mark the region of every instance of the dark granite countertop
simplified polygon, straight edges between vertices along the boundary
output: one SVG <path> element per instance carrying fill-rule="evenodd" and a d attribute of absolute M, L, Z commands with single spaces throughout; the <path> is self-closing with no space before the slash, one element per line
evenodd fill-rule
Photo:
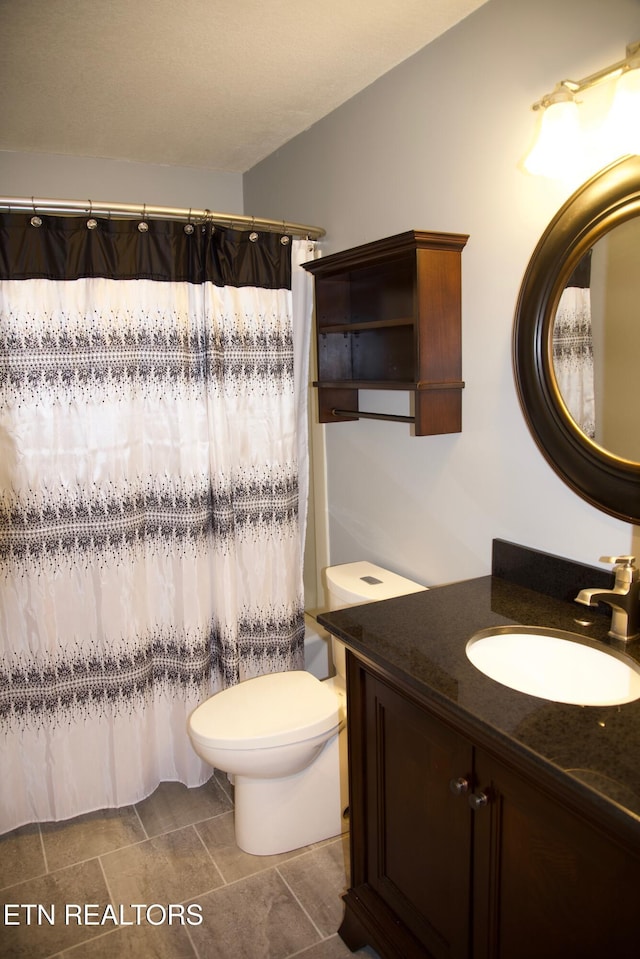
<path fill-rule="evenodd" d="M 571 602 L 530 589 L 496 576 L 486 576 L 384 601 L 323 613 L 317 619 L 355 652 L 416 690 L 420 697 L 478 730 L 485 742 L 492 741 L 517 752 L 567 788 L 600 809 L 640 837 L 640 700 L 620 706 L 590 707 L 558 703 L 517 692 L 486 677 L 469 662 L 465 653 L 466 641 L 480 629 L 517 623 L 567 630 L 608 643 L 609 617 Z M 640 643 L 633 644 L 624 652 L 640 662 Z M 576 620 L 589 620 L 592 625 L 580 626 Z M 583 578 L 582 586 L 599 585 Z"/>

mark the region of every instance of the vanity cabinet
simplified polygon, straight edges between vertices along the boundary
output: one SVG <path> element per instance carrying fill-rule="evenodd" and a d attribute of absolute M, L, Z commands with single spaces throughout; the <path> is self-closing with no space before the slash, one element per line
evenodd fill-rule
<path fill-rule="evenodd" d="M 461 253 L 468 239 L 466 235 L 411 231 L 303 264 L 315 277 L 316 330 L 319 420 L 326 423 L 365 417 L 413 422 L 416 435 L 461 432 L 461 392 L 464 386 L 461 377 Z M 359 410 L 360 390 L 408 390 L 413 396 L 413 417 Z"/>
<path fill-rule="evenodd" d="M 345 897 L 345 917 L 339 933 L 352 951 L 370 943 L 384 959 L 562 959 L 569 957 L 631 959 L 640 955 L 637 913 L 640 888 L 640 855 L 600 818 L 541 784 L 540 771 L 511 756 L 508 746 L 488 749 L 441 708 L 392 676 L 348 652 L 348 669 L 351 829 L 351 885 Z"/>

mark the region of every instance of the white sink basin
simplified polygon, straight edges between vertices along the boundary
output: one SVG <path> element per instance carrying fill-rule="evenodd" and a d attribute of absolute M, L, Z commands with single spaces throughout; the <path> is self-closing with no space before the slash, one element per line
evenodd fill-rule
<path fill-rule="evenodd" d="M 573 633 L 544 628 L 511 626 L 483 630 L 475 634 L 467 643 L 466 654 L 472 664 L 490 678 L 513 689 L 549 700 L 571 704 L 601 706 L 624 704 L 640 698 L 640 666 L 629 656 Z"/>

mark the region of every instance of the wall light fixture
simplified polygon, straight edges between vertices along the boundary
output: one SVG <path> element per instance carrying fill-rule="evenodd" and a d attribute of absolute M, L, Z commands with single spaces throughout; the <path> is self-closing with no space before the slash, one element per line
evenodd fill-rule
<path fill-rule="evenodd" d="M 588 150 L 580 120 L 579 105 L 582 101 L 578 95 L 592 87 L 605 81 L 616 80 L 616 87 L 610 109 L 599 129 L 596 149 L 598 166 L 602 166 L 621 156 L 640 152 L 640 41 L 627 45 L 625 58 L 578 81 L 561 80 L 552 91 L 534 103 L 532 109 L 540 113 L 539 129 L 535 144 L 522 164 L 532 174 L 558 178 L 574 174 L 589 163 L 585 155 Z"/>

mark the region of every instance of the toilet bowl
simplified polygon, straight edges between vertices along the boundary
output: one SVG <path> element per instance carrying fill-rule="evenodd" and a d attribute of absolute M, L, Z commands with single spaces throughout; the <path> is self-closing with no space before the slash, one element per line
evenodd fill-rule
<path fill-rule="evenodd" d="M 268 674 L 247 680 L 216 694 L 197 707 L 189 718 L 188 731 L 194 750 L 206 763 L 230 775 L 235 787 L 235 830 L 237 846 L 253 855 L 271 855 L 299 848 L 340 834 L 346 828 L 348 800 L 345 667 L 344 645 L 331 637 L 336 676 L 322 680 L 304 670 Z M 325 572 L 330 609 L 399 596 L 425 588 L 365 561 L 328 568 Z"/>

